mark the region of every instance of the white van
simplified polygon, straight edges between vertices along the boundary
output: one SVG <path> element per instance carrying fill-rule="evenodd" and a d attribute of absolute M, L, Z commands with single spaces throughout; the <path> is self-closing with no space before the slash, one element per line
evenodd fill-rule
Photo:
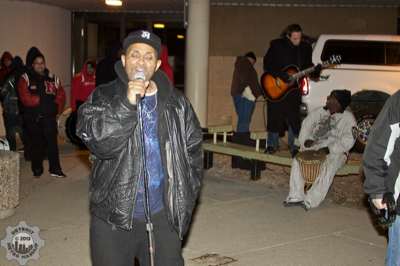
<path fill-rule="evenodd" d="M 352 102 L 351 107 L 356 117 L 358 124 L 358 129 L 354 132 L 357 134 L 358 150 L 362 150 L 366 142 L 370 127 L 388 97 L 395 92 L 400 89 L 400 36 L 396 35 L 321 35 L 314 45 L 313 54 L 313 63 L 317 64 L 327 60 L 333 55 L 340 55 L 341 59 L 341 63 L 331 68 L 324 69 L 319 80 L 315 81 L 308 79 L 301 88 L 303 93 L 301 111 L 304 115 L 311 110 L 324 104 L 331 90 L 338 89 L 349 89 L 352 93 Z"/>

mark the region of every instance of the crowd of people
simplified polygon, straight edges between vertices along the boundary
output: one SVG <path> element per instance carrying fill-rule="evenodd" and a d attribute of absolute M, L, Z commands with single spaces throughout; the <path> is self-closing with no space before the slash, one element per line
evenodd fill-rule
<path fill-rule="evenodd" d="M 60 79 L 47 69 L 45 57 L 37 47 L 32 47 L 27 52 L 25 64 L 20 56 L 13 56 L 8 50 L 2 54 L 0 61 L 0 100 L 2 105 L 4 126 L 8 145 L 11 151 L 17 151 L 17 135 L 23 144 L 24 159 L 31 161 L 31 166 L 34 177 L 39 178 L 43 173 L 43 161 L 47 158 L 49 162 L 49 174 L 56 177 L 66 177 L 61 168 L 57 141 L 58 137 L 58 117 L 64 110 L 66 97 Z M 113 81 L 116 77 L 114 66 L 121 54 L 121 44 L 117 42 L 110 46 L 105 57 L 97 65 L 95 60 L 87 60 L 84 64 L 81 71 L 74 76 L 71 83 L 70 105 L 72 112 L 70 116 L 71 123 L 67 126 L 71 127 L 72 134 L 75 140 L 80 140 L 75 134 L 77 119 L 77 111 L 80 105 L 84 103 L 97 86 Z M 162 61 L 161 67 L 168 76 L 170 81 L 173 82 L 173 71 L 168 62 L 168 50 L 166 46 L 162 45 L 161 57 Z"/>
<path fill-rule="evenodd" d="M 154 228 L 155 239 L 156 257 L 156 265 L 184 265 L 181 250 L 182 240 L 188 229 L 201 186 L 203 162 L 202 157 L 202 131 L 198 120 L 189 102 L 173 85 L 173 72 L 168 63 L 168 51 L 156 34 L 146 31 L 136 31 L 129 34 L 121 45 L 113 46 L 102 61 L 87 60 L 80 72 L 73 77 L 71 88 L 71 109 L 77 123 L 77 135 L 92 154 L 93 165 L 90 177 L 90 209 L 91 215 L 90 234 L 91 256 L 93 265 L 125 265 L 136 257 L 146 266 L 149 260 L 147 233 L 151 234 Z M 310 43 L 304 40 L 303 30 L 297 23 L 287 27 L 279 38 L 272 41 L 264 57 L 263 66 L 265 73 L 272 76 L 277 84 L 292 84 L 294 89 L 289 90 L 279 101 L 272 100 L 261 85 L 254 67 L 257 58 L 253 51 L 236 58 L 231 88 L 231 94 L 238 119 L 236 133 L 248 133 L 256 99 L 261 96 L 267 98 L 267 130 L 266 153 L 274 154 L 280 150 L 279 139 L 288 131 L 288 144 L 292 160 L 288 195 L 283 204 L 284 208 L 299 206 L 307 211 L 320 205 L 326 196 L 336 173 L 346 162 L 355 141 L 354 131 L 356 121 L 350 107 L 352 92 L 333 88 L 320 108 L 312 110 L 303 120 L 300 115 L 301 95 L 298 82 L 288 70 L 287 66 L 296 66 L 299 71 L 312 66 Z M 60 79 L 48 70 L 44 54 L 36 46 L 28 50 L 25 62 L 18 56 L 13 57 L 9 52 L 4 52 L 1 58 L 0 79 L 0 96 L 7 139 L 11 150 L 17 151 L 16 133 L 23 142 L 25 159 L 30 160 L 34 178 L 43 175 L 43 160 L 47 157 L 49 164 L 49 173 L 56 177 L 65 177 L 60 162 L 57 140 L 57 118 L 64 111 L 65 93 Z M 387 101 L 373 128 L 364 155 L 365 191 L 370 197 L 371 206 L 380 211 L 386 211 L 382 218 L 389 224 L 389 243 L 387 253 L 387 265 L 397 265 L 400 261 L 400 177 L 399 150 L 400 132 L 399 91 Z M 321 158 L 318 173 L 310 186 L 305 188 L 306 179 L 301 160 L 310 152 Z M 322 68 L 318 64 L 309 77 L 318 79 Z"/>
<path fill-rule="evenodd" d="M 24 158 L 31 161 L 31 168 L 34 177 L 39 178 L 43 173 L 43 161 L 47 157 L 49 164 L 49 172 L 51 176 L 58 177 L 66 177 L 62 170 L 59 157 L 57 138 L 57 117 L 63 110 L 65 102 L 65 93 L 60 80 L 57 76 L 50 72 L 46 66 L 45 57 L 38 48 L 33 47 L 28 50 L 26 57 L 25 66 L 19 56 L 14 57 L 8 52 L 3 52 L 1 70 L 0 91 L 6 135 L 11 150 L 17 151 L 16 132 L 24 144 Z"/>
<path fill-rule="evenodd" d="M 273 154 L 280 150 L 279 138 L 288 132 L 288 144 L 290 153 L 293 158 L 300 156 L 307 150 L 313 150 L 321 154 L 324 160 L 318 175 L 310 189 L 304 191 L 305 182 L 297 159 L 293 160 L 290 178 L 290 192 L 283 206 L 301 206 L 306 210 L 317 207 L 325 197 L 336 173 L 346 161 L 350 150 L 355 143 L 355 139 L 352 131 L 356 124 L 355 119 L 349 107 L 351 100 L 351 93 L 347 90 L 333 90 L 327 98 L 326 104 L 321 103 L 321 109 L 311 111 L 303 122 L 300 114 L 301 94 L 297 80 L 293 80 L 293 73 L 288 72 L 288 67 L 295 67 L 299 71 L 313 66 L 312 59 L 312 49 L 310 43 L 304 40 L 304 35 L 301 26 L 297 24 L 291 24 L 285 28 L 280 37 L 272 41 L 263 59 L 263 68 L 265 73 L 274 77 L 276 85 L 293 84 L 291 88 L 278 99 L 271 99 L 268 89 L 261 85 L 254 67 L 257 58 L 253 52 L 248 52 L 243 56 L 239 56 L 236 61 L 232 80 L 231 91 L 236 112 L 238 116 L 237 132 L 248 132 L 256 99 L 261 96 L 265 97 L 267 101 L 266 129 L 268 133 L 265 152 L 269 154 Z M 317 65 L 309 77 L 317 79 L 322 69 L 321 65 Z"/>

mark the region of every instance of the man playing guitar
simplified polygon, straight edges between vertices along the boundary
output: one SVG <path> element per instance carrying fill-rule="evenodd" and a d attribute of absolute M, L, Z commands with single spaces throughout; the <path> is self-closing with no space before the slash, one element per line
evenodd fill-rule
<path fill-rule="evenodd" d="M 312 66 L 312 46 L 302 40 L 303 35 L 302 28 L 297 24 L 290 24 L 284 31 L 279 39 L 271 41 L 270 47 L 264 57 L 264 71 L 272 76 L 277 77 L 285 82 L 290 82 L 291 77 L 284 69 L 288 66 L 295 66 L 300 70 L 307 68 Z M 293 157 L 297 153 L 298 149 L 294 144 L 294 139 L 298 136 L 301 122 L 299 109 L 301 102 L 301 94 L 299 89 L 294 89 L 278 102 L 269 101 L 267 105 L 267 127 L 268 135 L 266 152 L 272 154 L 278 150 L 279 146 L 279 136 L 284 134 L 285 130 L 288 129 L 288 140 L 290 151 Z M 321 66 L 317 66 L 314 73 L 317 77 L 321 70 Z"/>

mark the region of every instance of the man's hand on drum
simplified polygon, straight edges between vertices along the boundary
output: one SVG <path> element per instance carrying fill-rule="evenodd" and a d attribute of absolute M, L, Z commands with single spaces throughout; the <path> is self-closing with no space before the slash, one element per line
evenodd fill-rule
<path fill-rule="evenodd" d="M 319 149 L 318 152 L 325 153 L 327 156 L 329 153 L 329 148 L 327 147 L 326 147 Z"/>
<path fill-rule="evenodd" d="M 307 148 L 309 148 L 314 145 L 314 141 L 310 139 L 309 139 L 305 141 L 304 146 Z"/>

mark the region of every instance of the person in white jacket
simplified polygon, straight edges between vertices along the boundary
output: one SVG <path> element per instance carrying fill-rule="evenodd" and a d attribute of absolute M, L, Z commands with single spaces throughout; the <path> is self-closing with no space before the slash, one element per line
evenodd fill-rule
<path fill-rule="evenodd" d="M 354 116 L 348 107 L 351 101 L 351 93 L 347 90 L 334 90 L 327 98 L 326 106 L 315 109 L 306 117 L 302 124 L 299 136 L 300 147 L 300 151 L 311 150 L 321 151 L 327 154 L 326 159 L 321 166 L 320 172 L 310 189 L 305 194 L 304 189 L 305 184 L 298 161 L 293 158 L 290 177 L 290 189 L 289 194 L 284 202 L 284 207 L 297 206 L 301 206 L 306 210 L 317 207 L 324 199 L 333 181 L 335 174 L 345 163 L 347 159 L 349 150 L 353 147 L 355 140 L 353 133 L 353 128 L 357 125 Z"/>

